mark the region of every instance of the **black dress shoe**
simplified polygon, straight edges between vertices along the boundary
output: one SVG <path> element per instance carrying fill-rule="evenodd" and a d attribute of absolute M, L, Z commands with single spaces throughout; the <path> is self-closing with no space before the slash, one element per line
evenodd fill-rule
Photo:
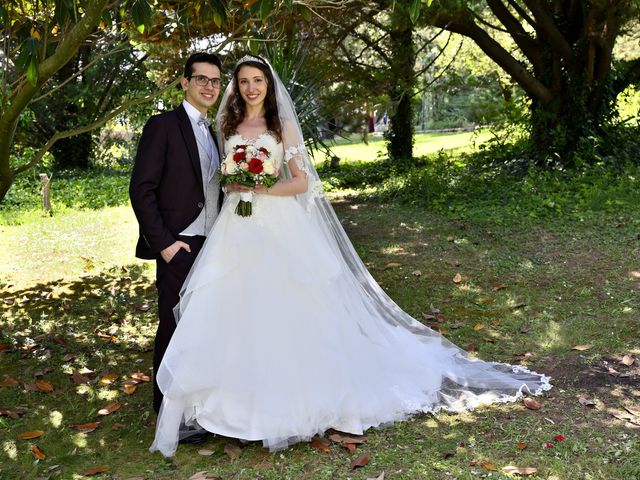
<path fill-rule="evenodd" d="M 199 444 L 204 443 L 209 435 L 209 432 L 205 431 L 196 432 L 179 440 L 179 444 Z"/>

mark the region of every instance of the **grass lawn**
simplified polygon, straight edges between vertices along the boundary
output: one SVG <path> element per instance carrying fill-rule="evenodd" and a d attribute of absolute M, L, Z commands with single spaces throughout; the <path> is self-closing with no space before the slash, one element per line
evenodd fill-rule
<path fill-rule="evenodd" d="M 527 409 L 522 402 L 486 407 L 462 414 L 418 415 L 408 421 L 367 432 L 365 440 L 353 454 L 335 442 L 323 451 L 304 443 L 271 455 L 255 443 L 242 447 L 233 439 L 217 437 L 200 446 L 180 446 L 174 460 L 148 453 L 156 418 L 151 408 L 151 385 L 145 381 L 151 373 L 151 348 L 156 315 L 153 265 L 133 259 L 136 223 L 128 205 L 81 210 L 65 209 L 51 218 L 25 213 L 20 224 L 0 224 L 0 479 L 79 479 L 95 471 L 92 478 L 164 480 L 197 478 L 248 479 L 504 479 L 521 478 L 502 469 L 509 466 L 537 468 L 531 479 L 640 479 L 640 252 L 636 223 L 609 226 L 560 218 L 530 221 L 480 222 L 358 195 L 336 196 L 334 205 L 355 246 L 375 278 L 405 310 L 484 359 L 523 365 L 552 376 L 555 388 L 539 399 L 540 410 Z M 439 323 L 429 318 L 432 306 L 441 310 L 445 320 Z M 351 461 L 368 454 L 366 466 L 350 469 Z"/>
<path fill-rule="evenodd" d="M 491 133 L 486 130 L 480 130 L 472 132 L 426 133 L 416 134 L 414 138 L 414 156 L 418 157 L 435 153 L 441 150 L 449 152 L 455 152 L 463 150 L 468 151 L 491 138 Z M 380 135 L 369 135 L 368 146 L 363 143 L 351 143 L 347 143 L 343 140 L 338 140 L 337 145 L 331 149 L 342 161 L 361 161 L 374 160 L 380 156 L 386 156 L 386 144 L 384 138 Z M 316 162 L 323 162 L 327 158 L 321 153 L 316 153 Z"/>

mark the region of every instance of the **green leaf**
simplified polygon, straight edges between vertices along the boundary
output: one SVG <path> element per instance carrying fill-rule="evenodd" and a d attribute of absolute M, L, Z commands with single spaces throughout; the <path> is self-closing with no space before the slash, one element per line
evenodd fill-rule
<path fill-rule="evenodd" d="M 263 21 L 267 19 L 273 9 L 273 0 L 261 0 L 260 5 L 260 17 Z"/>
<path fill-rule="evenodd" d="M 131 8 L 131 14 L 135 25 L 137 29 L 140 33 L 144 33 L 145 27 L 150 27 L 152 22 L 153 12 L 147 0 L 136 0 L 133 4 Z"/>
<path fill-rule="evenodd" d="M 221 16 L 218 12 L 214 12 L 213 17 L 214 22 L 216 25 L 216 26 L 220 28 L 222 24 L 222 18 Z"/>
<path fill-rule="evenodd" d="M 419 18 L 422 0 L 412 0 L 412 2 L 410 6 L 409 14 L 410 16 L 411 22 L 415 24 Z"/>
<path fill-rule="evenodd" d="M 76 17 L 76 6 L 74 0 L 55 0 L 55 4 L 54 19 L 55 23 L 62 27 L 67 21 L 72 19 Z"/>
<path fill-rule="evenodd" d="M 36 85 L 38 77 L 38 61 L 36 56 L 31 58 L 31 59 L 25 73 L 28 81 L 34 86 Z"/>

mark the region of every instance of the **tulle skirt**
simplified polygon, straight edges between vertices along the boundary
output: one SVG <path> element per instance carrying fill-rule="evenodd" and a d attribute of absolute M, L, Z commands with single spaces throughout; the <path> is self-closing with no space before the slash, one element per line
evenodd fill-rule
<path fill-rule="evenodd" d="M 519 367 L 475 360 L 435 332 L 424 335 L 385 321 L 383 315 L 341 260 L 337 251 L 292 197 L 255 196 L 251 217 L 240 217 L 234 213 L 238 195 L 229 196 L 187 280 L 176 313 L 180 320 L 156 376 L 164 396 L 152 448 L 169 457 L 176 452 L 180 423 L 197 424 L 213 433 L 248 440 L 260 440 L 273 451 L 330 429 L 359 434 L 371 427 L 401 420 L 417 412 L 469 409 L 481 404 L 514 401 L 525 393 L 538 394 L 551 388 L 547 377 Z"/>

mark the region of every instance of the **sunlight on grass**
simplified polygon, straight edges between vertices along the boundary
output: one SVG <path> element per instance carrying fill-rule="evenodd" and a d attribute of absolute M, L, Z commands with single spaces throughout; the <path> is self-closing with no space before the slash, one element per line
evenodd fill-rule
<path fill-rule="evenodd" d="M 87 434 L 79 432 L 78 433 L 74 433 L 71 438 L 71 441 L 76 447 L 81 448 L 87 448 L 88 444 L 87 438 Z"/>
<path fill-rule="evenodd" d="M 61 426 L 63 418 L 63 414 L 60 411 L 54 410 L 49 413 L 49 420 L 52 426 L 57 429 Z"/>
<path fill-rule="evenodd" d="M 487 131 L 483 130 L 475 132 L 424 133 L 419 133 L 414 136 L 414 157 L 418 157 L 436 153 L 441 150 L 452 152 L 472 151 L 476 149 L 478 145 L 488 140 L 493 136 Z M 387 157 L 386 142 L 382 136 L 370 136 L 368 146 L 362 142 L 349 144 L 340 144 L 332 147 L 332 151 L 343 161 L 373 161 L 381 156 Z M 314 159 L 316 164 L 326 162 L 326 156 L 320 152 L 314 152 Z"/>
<path fill-rule="evenodd" d="M 17 458 L 17 452 L 18 454 L 16 442 L 12 440 L 8 440 L 3 443 L 3 449 L 4 451 L 11 460 L 16 460 Z"/>
<path fill-rule="evenodd" d="M 544 333 L 541 337 L 540 342 L 540 347 L 550 350 L 555 349 L 563 347 L 565 343 L 562 338 L 561 327 L 559 323 L 555 321 L 548 321 Z"/>

